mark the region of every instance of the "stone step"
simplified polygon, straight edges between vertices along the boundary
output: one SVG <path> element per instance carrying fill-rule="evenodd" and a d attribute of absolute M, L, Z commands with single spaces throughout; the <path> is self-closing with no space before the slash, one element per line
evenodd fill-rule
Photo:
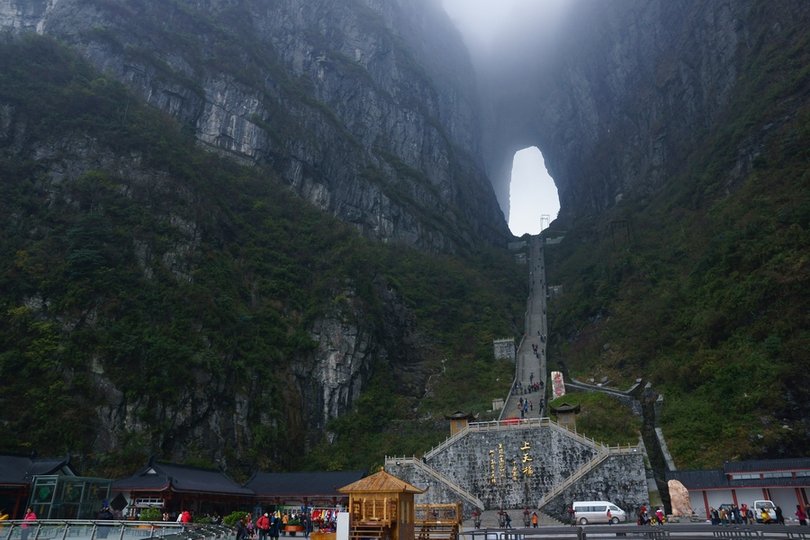
<path fill-rule="evenodd" d="M 481 513 L 481 528 L 500 528 L 497 510 L 487 510 Z M 505 509 L 511 518 L 511 524 L 512 528 L 523 528 L 524 509 Z M 565 524 L 544 513 L 538 511 L 538 526 L 561 526 Z M 470 518 L 463 521 L 462 526 L 465 530 L 474 528 L 474 520 Z"/>

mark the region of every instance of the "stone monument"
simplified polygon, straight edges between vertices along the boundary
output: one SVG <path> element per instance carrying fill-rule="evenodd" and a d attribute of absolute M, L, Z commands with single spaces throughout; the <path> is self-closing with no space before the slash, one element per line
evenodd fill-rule
<path fill-rule="evenodd" d="M 669 492 L 673 516 L 691 516 L 693 513 L 688 490 L 679 480 L 670 479 L 667 484 Z"/>

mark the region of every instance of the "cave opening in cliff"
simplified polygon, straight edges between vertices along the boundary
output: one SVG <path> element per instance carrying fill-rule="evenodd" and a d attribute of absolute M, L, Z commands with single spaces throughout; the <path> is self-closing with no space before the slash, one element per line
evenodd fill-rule
<path fill-rule="evenodd" d="M 510 187 L 509 228 L 514 235 L 520 236 L 526 233 L 537 234 L 546 227 L 556 218 L 560 208 L 558 192 L 554 181 L 547 171 L 544 159 L 539 149 L 533 146 L 516 152 L 513 158 Z"/>

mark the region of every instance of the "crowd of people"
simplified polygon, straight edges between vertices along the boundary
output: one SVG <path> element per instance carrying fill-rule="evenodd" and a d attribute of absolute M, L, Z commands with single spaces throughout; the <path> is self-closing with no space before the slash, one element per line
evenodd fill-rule
<path fill-rule="evenodd" d="M 247 514 L 237 522 L 237 540 L 259 540 L 276 539 L 289 533 L 293 534 L 300 532 L 307 538 L 314 529 L 324 532 L 334 532 L 336 526 L 337 512 L 329 509 L 311 509 L 313 510 L 264 512 L 254 522 L 252 514 Z M 293 526 L 296 530 L 292 531 Z"/>
<path fill-rule="evenodd" d="M 646 505 L 642 505 L 637 516 L 637 525 L 663 525 L 666 521 L 666 516 L 662 507 L 658 506 L 654 512 L 650 508 L 649 511 Z"/>
<path fill-rule="evenodd" d="M 709 513 L 710 522 L 714 525 L 747 524 L 761 523 L 768 524 L 772 523 L 784 525 L 785 519 L 783 511 L 781 507 L 777 505 L 774 509 L 774 516 L 769 512 L 768 508 L 754 509 L 750 508 L 746 503 L 739 506 L 737 504 L 721 505 L 717 508 L 711 507 Z M 807 526 L 807 517 L 810 512 L 810 506 L 804 507 L 800 505 L 796 505 L 796 510 L 794 514 L 800 525 Z"/>

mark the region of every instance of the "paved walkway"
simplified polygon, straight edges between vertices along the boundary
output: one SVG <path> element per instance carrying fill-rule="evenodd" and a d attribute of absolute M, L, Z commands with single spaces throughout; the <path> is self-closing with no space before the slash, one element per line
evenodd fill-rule
<path fill-rule="evenodd" d="M 515 383 L 505 405 L 501 418 L 521 418 L 520 404 L 522 400 L 528 400 L 530 405 L 523 417 L 536 418 L 543 416 L 546 381 L 546 344 L 547 328 L 546 311 L 547 307 L 545 269 L 542 240 L 538 235 L 529 239 L 529 295 L 527 301 L 525 336 L 517 352 L 516 361 Z M 531 391 L 533 383 L 539 383 L 539 389 Z"/>
<path fill-rule="evenodd" d="M 487 510 L 481 513 L 481 529 L 492 528 L 499 528 L 498 510 Z M 508 512 L 511 518 L 511 523 L 513 528 L 523 528 L 523 509 L 509 509 Z M 563 524 L 557 520 L 541 512 L 538 512 L 538 524 L 542 526 L 544 525 L 548 526 L 550 525 L 559 526 Z M 471 518 L 463 520 L 462 529 L 474 529 L 474 520 Z"/>

